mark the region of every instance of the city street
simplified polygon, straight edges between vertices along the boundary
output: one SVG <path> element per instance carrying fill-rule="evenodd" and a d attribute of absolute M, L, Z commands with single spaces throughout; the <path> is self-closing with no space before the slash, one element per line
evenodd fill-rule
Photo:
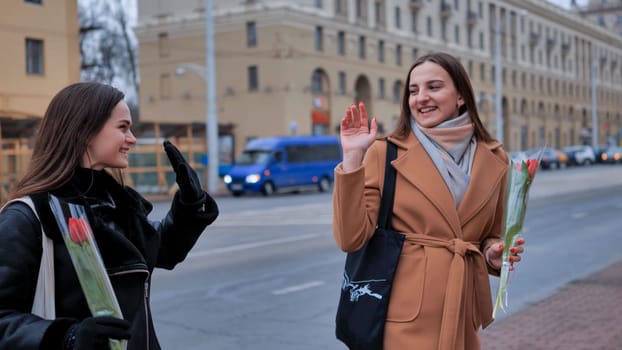
<path fill-rule="evenodd" d="M 336 248 L 331 231 L 332 212 L 331 195 L 312 192 L 284 194 L 266 198 L 259 196 L 217 198 L 221 209 L 221 216 L 204 234 L 186 260 L 173 271 L 158 270 L 153 274 L 152 305 L 156 327 L 163 349 L 272 349 L 346 349 L 334 336 L 334 318 L 345 255 Z M 524 233 L 526 240 L 526 252 L 511 279 L 510 292 L 510 315 L 552 294 L 565 285 L 622 259 L 622 253 L 617 242 L 622 224 L 622 166 L 594 166 L 539 172 L 533 185 Z M 156 203 L 153 215 L 154 219 L 164 215 L 169 203 Z M 493 294 L 496 290 L 495 278 L 491 278 Z"/>

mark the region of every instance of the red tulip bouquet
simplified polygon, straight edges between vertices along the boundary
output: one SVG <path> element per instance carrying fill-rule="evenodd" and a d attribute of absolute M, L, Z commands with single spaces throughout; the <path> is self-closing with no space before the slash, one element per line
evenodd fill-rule
<path fill-rule="evenodd" d="M 499 308 L 505 312 L 508 305 L 507 296 L 510 268 L 511 264 L 509 260 L 511 255 L 510 250 L 515 244 L 523 227 L 527 206 L 528 192 L 533 181 L 542 155 L 542 149 L 535 154 L 535 158 L 528 157 L 527 159 L 514 159 L 510 158 L 509 162 L 508 179 L 503 223 L 502 236 L 503 241 L 502 264 L 496 299 L 493 311 L 493 319 Z"/>
<path fill-rule="evenodd" d="M 97 246 L 83 206 L 63 201 L 54 196 L 50 197 L 50 205 L 70 256 L 88 305 L 93 316 L 112 316 L 118 318 L 123 318 L 119 305 Z M 110 339 L 110 350 L 125 350 L 127 346 L 127 341 L 123 340 Z"/>

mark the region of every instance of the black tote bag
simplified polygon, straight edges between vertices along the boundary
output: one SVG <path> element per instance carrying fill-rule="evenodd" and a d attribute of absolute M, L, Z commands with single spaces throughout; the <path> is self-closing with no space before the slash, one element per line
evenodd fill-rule
<path fill-rule="evenodd" d="M 347 345 L 352 350 L 366 350 L 383 349 L 384 330 L 392 284 L 404 241 L 404 235 L 391 230 L 390 224 L 392 215 L 394 197 L 396 172 L 389 162 L 397 157 L 397 147 L 387 140 L 387 155 L 386 159 L 384 184 L 378 221 L 375 232 L 371 238 L 360 250 L 347 254 L 341 291 L 336 317 L 336 337 Z"/>

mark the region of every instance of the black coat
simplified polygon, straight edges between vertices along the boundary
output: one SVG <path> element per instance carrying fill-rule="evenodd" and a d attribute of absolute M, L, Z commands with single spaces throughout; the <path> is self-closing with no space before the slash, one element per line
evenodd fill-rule
<path fill-rule="evenodd" d="M 79 168 L 69 183 L 50 193 L 67 201 L 84 205 L 105 265 L 125 319 L 130 322 L 132 338 L 128 342 L 128 350 L 160 349 L 154 330 L 149 303 L 151 273 L 155 267 L 171 269 L 184 259 L 202 232 L 218 216 L 218 208 L 212 198 L 206 194 L 203 200 L 191 204 L 183 203 L 177 194 L 166 217 L 158 222 L 149 221 L 147 217 L 153 206 L 132 189 L 120 185 L 105 172 Z M 47 236 L 54 241 L 56 320 L 52 321 L 42 319 L 30 313 L 34 297 L 42 253 L 41 242 L 41 227 L 34 214 L 27 205 L 18 202 L 10 205 L 0 214 L 0 349 L 25 350 L 60 349 L 63 336 L 70 325 L 91 315 L 68 253 L 48 204 L 49 193 L 38 193 L 31 195 Z"/>

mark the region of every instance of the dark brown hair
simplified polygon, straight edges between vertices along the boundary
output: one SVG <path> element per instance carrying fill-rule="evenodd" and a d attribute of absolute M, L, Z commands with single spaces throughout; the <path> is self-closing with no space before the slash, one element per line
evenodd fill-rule
<path fill-rule="evenodd" d="M 90 141 L 103 127 L 111 115 L 115 106 L 124 99 L 124 93 L 111 86 L 94 82 L 82 82 L 67 86 L 55 95 L 48 106 L 37 132 L 31 160 L 24 175 L 18 183 L 10 198 L 16 198 L 38 192 L 48 191 L 59 187 L 66 183 L 73 175 L 74 171 L 79 165 Z"/>
<path fill-rule="evenodd" d="M 459 95 L 463 98 L 464 104 L 460 109 L 461 114 L 468 110 L 470 118 L 474 125 L 474 133 L 477 139 L 487 142 L 493 141 L 492 137 L 486 129 L 481 121 L 477 109 L 473 89 L 467 74 L 464 68 L 457 58 L 446 53 L 440 52 L 436 52 L 422 56 L 416 60 L 409 70 L 405 80 L 403 92 L 400 116 L 396 127 L 391 136 L 401 139 L 406 138 L 411 131 L 411 114 L 409 105 L 410 87 L 410 74 L 414 68 L 426 62 L 432 62 L 437 64 L 443 68 L 450 76 L 454 84 Z"/>

